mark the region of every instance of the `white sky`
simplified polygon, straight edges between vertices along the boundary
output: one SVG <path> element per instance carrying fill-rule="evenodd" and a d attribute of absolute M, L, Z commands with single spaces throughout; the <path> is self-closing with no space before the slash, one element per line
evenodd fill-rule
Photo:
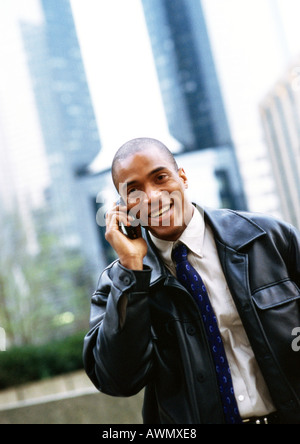
<path fill-rule="evenodd" d="M 140 0 L 71 0 L 75 20 L 103 147 L 101 155 L 101 166 L 109 165 L 112 156 L 117 147 L 132 137 L 146 136 L 157 137 L 173 148 L 174 141 L 169 141 L 167 125 L 163 108 L 150 44 Z M 261 194 L 261 186 L 255 175 L 258 169 L 255 165 L 254 174 L 248 165 L 265 150 L 257 106 L 264 96 L 287 69 L 289 61 L 300 54 L 300 0 L 202 0 L 206 15 L 218 73 L 232 132 L 237 146 L 238 156 L 241 162 L 244 179 L 248 177 L 251 192 L 257 188 L 257 193 Z M 0 11 L 5 25 L 8 12 L 33 21 L 40 21 L 38 0 L 0 0 Z M 14 107 L 15 125 L 22 105 L 18 98 L 19 105 Z M 10 52 L 6 39 L 1 46 L 2 51 Z M 13 66 L 12 56 L 6 68 Z M 21 79 L 17 84 L 20 91 L 22 91 Z M 22 116 L 21 126 L 26 124 Z M 14 65 L 19 66 L 21 59 Z"/>
<path fill-rule="evenodd" d="M 151 134 L 155 136 L 166 132 L 166 124 L 148 37 L 140 0 L 71 0 L 79 37 L 104 147 L 121 143 L 133 136 Z M 259 102 L 285 70 L 289 57 L 300 54 L 300 27 L 298 21 L 300 14 L 300 0 L 203 0 L 216 61 L 231 126 L 236 139 L 245 143 L 248 138 L 259 137 L 260 132 L 257 108 Z M 277 3 L 279 9 L 277 14 L 275 7 Z M 284 52 L 288 46 L 289 53 Z"/>
<path fill-rule="evenodd" d="M 71 0 L 86 69 L 100 131 L 101 141 L 105 150 L 110 151 L 110 160 L 112 151 L 131 138 L 142 136 L 167 138 L 168 131 L 160 95 L 155 68 L 152 59 L 150 42 L 148 36 L 140 0 Z"/>
<path fill-rule="evenodd" d="M 300 15 L 300 0 L 202 0 L 205 7 L 208 26 L 228 117 L 238 157 L 250 208 L 254 211 L 271 212 L 279 205 L 276 201 L 276 191 L 259 114 L 259 105 L 274 86 L 294 66 L 300 65 L 300 27 L 297 19 Z M 272 191 L 273 198 L 269 197 Z"/>
<path fill-rule="evenodd" d="M 300 0 L 202 0 L 222 91 L 250 207 L 254 211 L 272 211 L 277 206 L 275 194 L 272 201 L 269 192 L 275 189 L 269 162 L 266 157 L 266 146 L 259 116 L 259 104 L 272 87 L 285 72 L 294 57 L 300 55 Z M 109 165 L 114 148 L 132 137 L 149 134 L 164 141 L 167 126 L 161 101 L 146 28 L 140 0 L 71 0 L 90 85 L 104 149 L 101 155 Z M 265 161 L 256 161 L 265 157 Z"/>
<path fill-rule="evenodd" d="M 219 71 L 220 79 L 234 134 L 238 138 L 248 138 L 250 133 L 258 125 L 254 122 L 258 119 L 258 105 L 275 84 L 285 73 L 293 59 L 296 55 L 300 56 L 300 28 L 293 16 L 300 16 L 300 0 L 203 0 L 206 10 L 206 14 L 216 61 Z"/>
<path fill-rule="evenodd" d="M 168 143 L 168 131 L 143 12 L 141 0 L 70 0 L 72 7 L 92 97 L 100 132 L 101 140 L 105 152 L 110 152 L 130 138 L 147 135 L 163 139 Z M 283 73 L 291 60 L 300 53 L 300 0 L 201 0 L 205 11 L 219 77 L 232 131 L 236 142 L 246 144 L 262 136 L 257 109 L 259 102 Z M 38 0 L 0 0 L 17 12 L 20 17 L 39 21 Z"/>
<path fill-rule="evenodd" d="M 1 161 L 0 168 L 0 189 L 1 197 L 9 202 L 9 206 L 17 204 L 11 197 L 15 192 L 14 187 L 16 188 L 19 201 L 18 205 L 25 206 L 25 195 L 29 194 L 34 204 L 38 203 L 41 198 L 41 191 L 48 183 L 47 166 L 43 149 L 43 140 L 39 125 L 34 95 L 32 89 L 31 79 L 23 46 L 20 28 L 16 17 L 28 17 L 31 23 L 38 23 L 40 19 L 36 7 L 36 1 L 26 0 L 27 9 L 25 3 L 17 0 L 0 0 L 0 55 L 1 59 L 0 82 L 0 130 L 2 134 L 0 144 Z M 39 166 L 34 169 L 34 165 Z"/>

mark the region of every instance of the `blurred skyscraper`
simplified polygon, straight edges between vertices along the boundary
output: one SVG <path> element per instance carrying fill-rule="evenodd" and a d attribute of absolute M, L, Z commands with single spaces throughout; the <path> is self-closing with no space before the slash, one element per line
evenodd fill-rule
<path fill-rule="evenodd" d="M 220 187 L 221 205 L 237 209 L 246 209 L 247 206 L 233 144 L 225 112 L 211 49 L 205 21 L 200 0 L 142 0 L 162 95 L 170 132 L 183 146 L 185 151 L 199 151 L 198 161 L 201 162 L 200 150 L 212 149 L 219 153 L 215 167 L 215 175 Z"/>
<path fill-rule="evenodd" d="M 50 0 L 40 0 L 45 19 L 44 36 L 47 54 L 47 61 L 49 88 L 54 97 L 57 107 L 58 120 L 60 121 L 61 134 L 63 145 L 60 149 L 67 153 L 69 163 L 74 171 L 89 164 L 98 153 L 100 149 L 100 144 L 98 131 L 82 59 L 71 8 L 69 0 L 62 0 L 54 2 Z"/>
<path fill-rule="evenodd" d="M 78 179 L 77 173 L 91 162 L 99 152 L 101 147 L 97 126 L 86 77 L 69 0 L 39 0 L 43 16 L 43 23 L 38 26 L 29 22 L 22 22 L 21 28 L 27 54 L 28 64 L 32 78 L 37 108 L 44 141 L 50 176 L 50 181 L 46 194 L 48 210 L 48 227 L 56 232 L 64 245 L 77 248 L 82 251 L 91 263 L 92 268 L 96 266 L 99 256 L 94 210 L 89 194 L 87 183 Z"/>
<path fill-rule="evenodd" d="M 8 216 L 19 219 L 26 233 L 27 247 L 30 252 L 36 252 L 37 248 L 36 235 L 32 213 L 32 209 L 41 205 L 44 201 L 44 190 L 49 184 L 49 178 L 48 169 L 43 142 L 35 106 L 35 100 L 32 90 L 32 84 L 25 58 L 20 30 L 16 12 L 16 1 L 0 2 L 0 54 L 2 62 L 2 68 L 0 72 L 0 198 L 1 202 L 0 209 L 0 221 Z M 35 15 L 31 21 L 36 24 L 40 22 Z M 2 244 L 2 255 L 5 249 Z"/>
<path fill-rule="evenodd" d="M 266 140 L 268 146 L 279 197 L 282 213 L 285 219 L 300 229 L 300 67 L 300 63 L 295 63 L 282 79 L 276 84 L 265 98 L 261 105 L 260 109 Z"/>

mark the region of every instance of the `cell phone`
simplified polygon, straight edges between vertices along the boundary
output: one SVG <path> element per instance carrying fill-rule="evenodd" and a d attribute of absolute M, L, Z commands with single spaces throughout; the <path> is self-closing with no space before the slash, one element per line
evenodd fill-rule
<path fill-rule="evenodd" d="M 141 234 L 140 230 L 140 226 L 126 226 L 122 223 L 120 223 L 121 227 L 120 227 L 122 232 L 131 239 L 137 239 Z M 118 202 L 117 200 L 117 205 L 127 206 L 126 205 L 126 204 L 122 198 L 119 198 Z M 129 211 L 129 209 L 127 212 L 128 215 Z"/>

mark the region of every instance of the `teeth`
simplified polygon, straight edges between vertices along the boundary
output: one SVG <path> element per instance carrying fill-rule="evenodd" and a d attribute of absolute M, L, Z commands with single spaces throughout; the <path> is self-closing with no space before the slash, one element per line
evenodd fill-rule
<path fill-rule="evenodd" d="M 151 217 L 155 218 L 160 216 L 166 212 L 170 209 L 170 205 L 168 205 L 163 207 L 162 206 L 162 210 L 161 208 L 160 210 L 153 213 L 151 213 Z"/>

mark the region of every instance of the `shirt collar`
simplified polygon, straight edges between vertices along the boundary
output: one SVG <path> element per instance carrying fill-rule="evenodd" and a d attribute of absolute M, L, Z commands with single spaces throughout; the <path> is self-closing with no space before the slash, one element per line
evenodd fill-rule
<path fill-rule="evenodd" d="M 205 230 L 204 213 L 202 209 L 195 208 L 192 218 L 188 225 L 178 240 L 174 242 L 160 239 L 154 236 L 149 232 L 151 239 L 158 250 L 163 261 L 167 262 L 167 263 L 172 261 L 172 251 L 174 247 L 180 242 L 184 244 L 194 253 L 200 257 L 203 257 L 203 246 Z"/>

